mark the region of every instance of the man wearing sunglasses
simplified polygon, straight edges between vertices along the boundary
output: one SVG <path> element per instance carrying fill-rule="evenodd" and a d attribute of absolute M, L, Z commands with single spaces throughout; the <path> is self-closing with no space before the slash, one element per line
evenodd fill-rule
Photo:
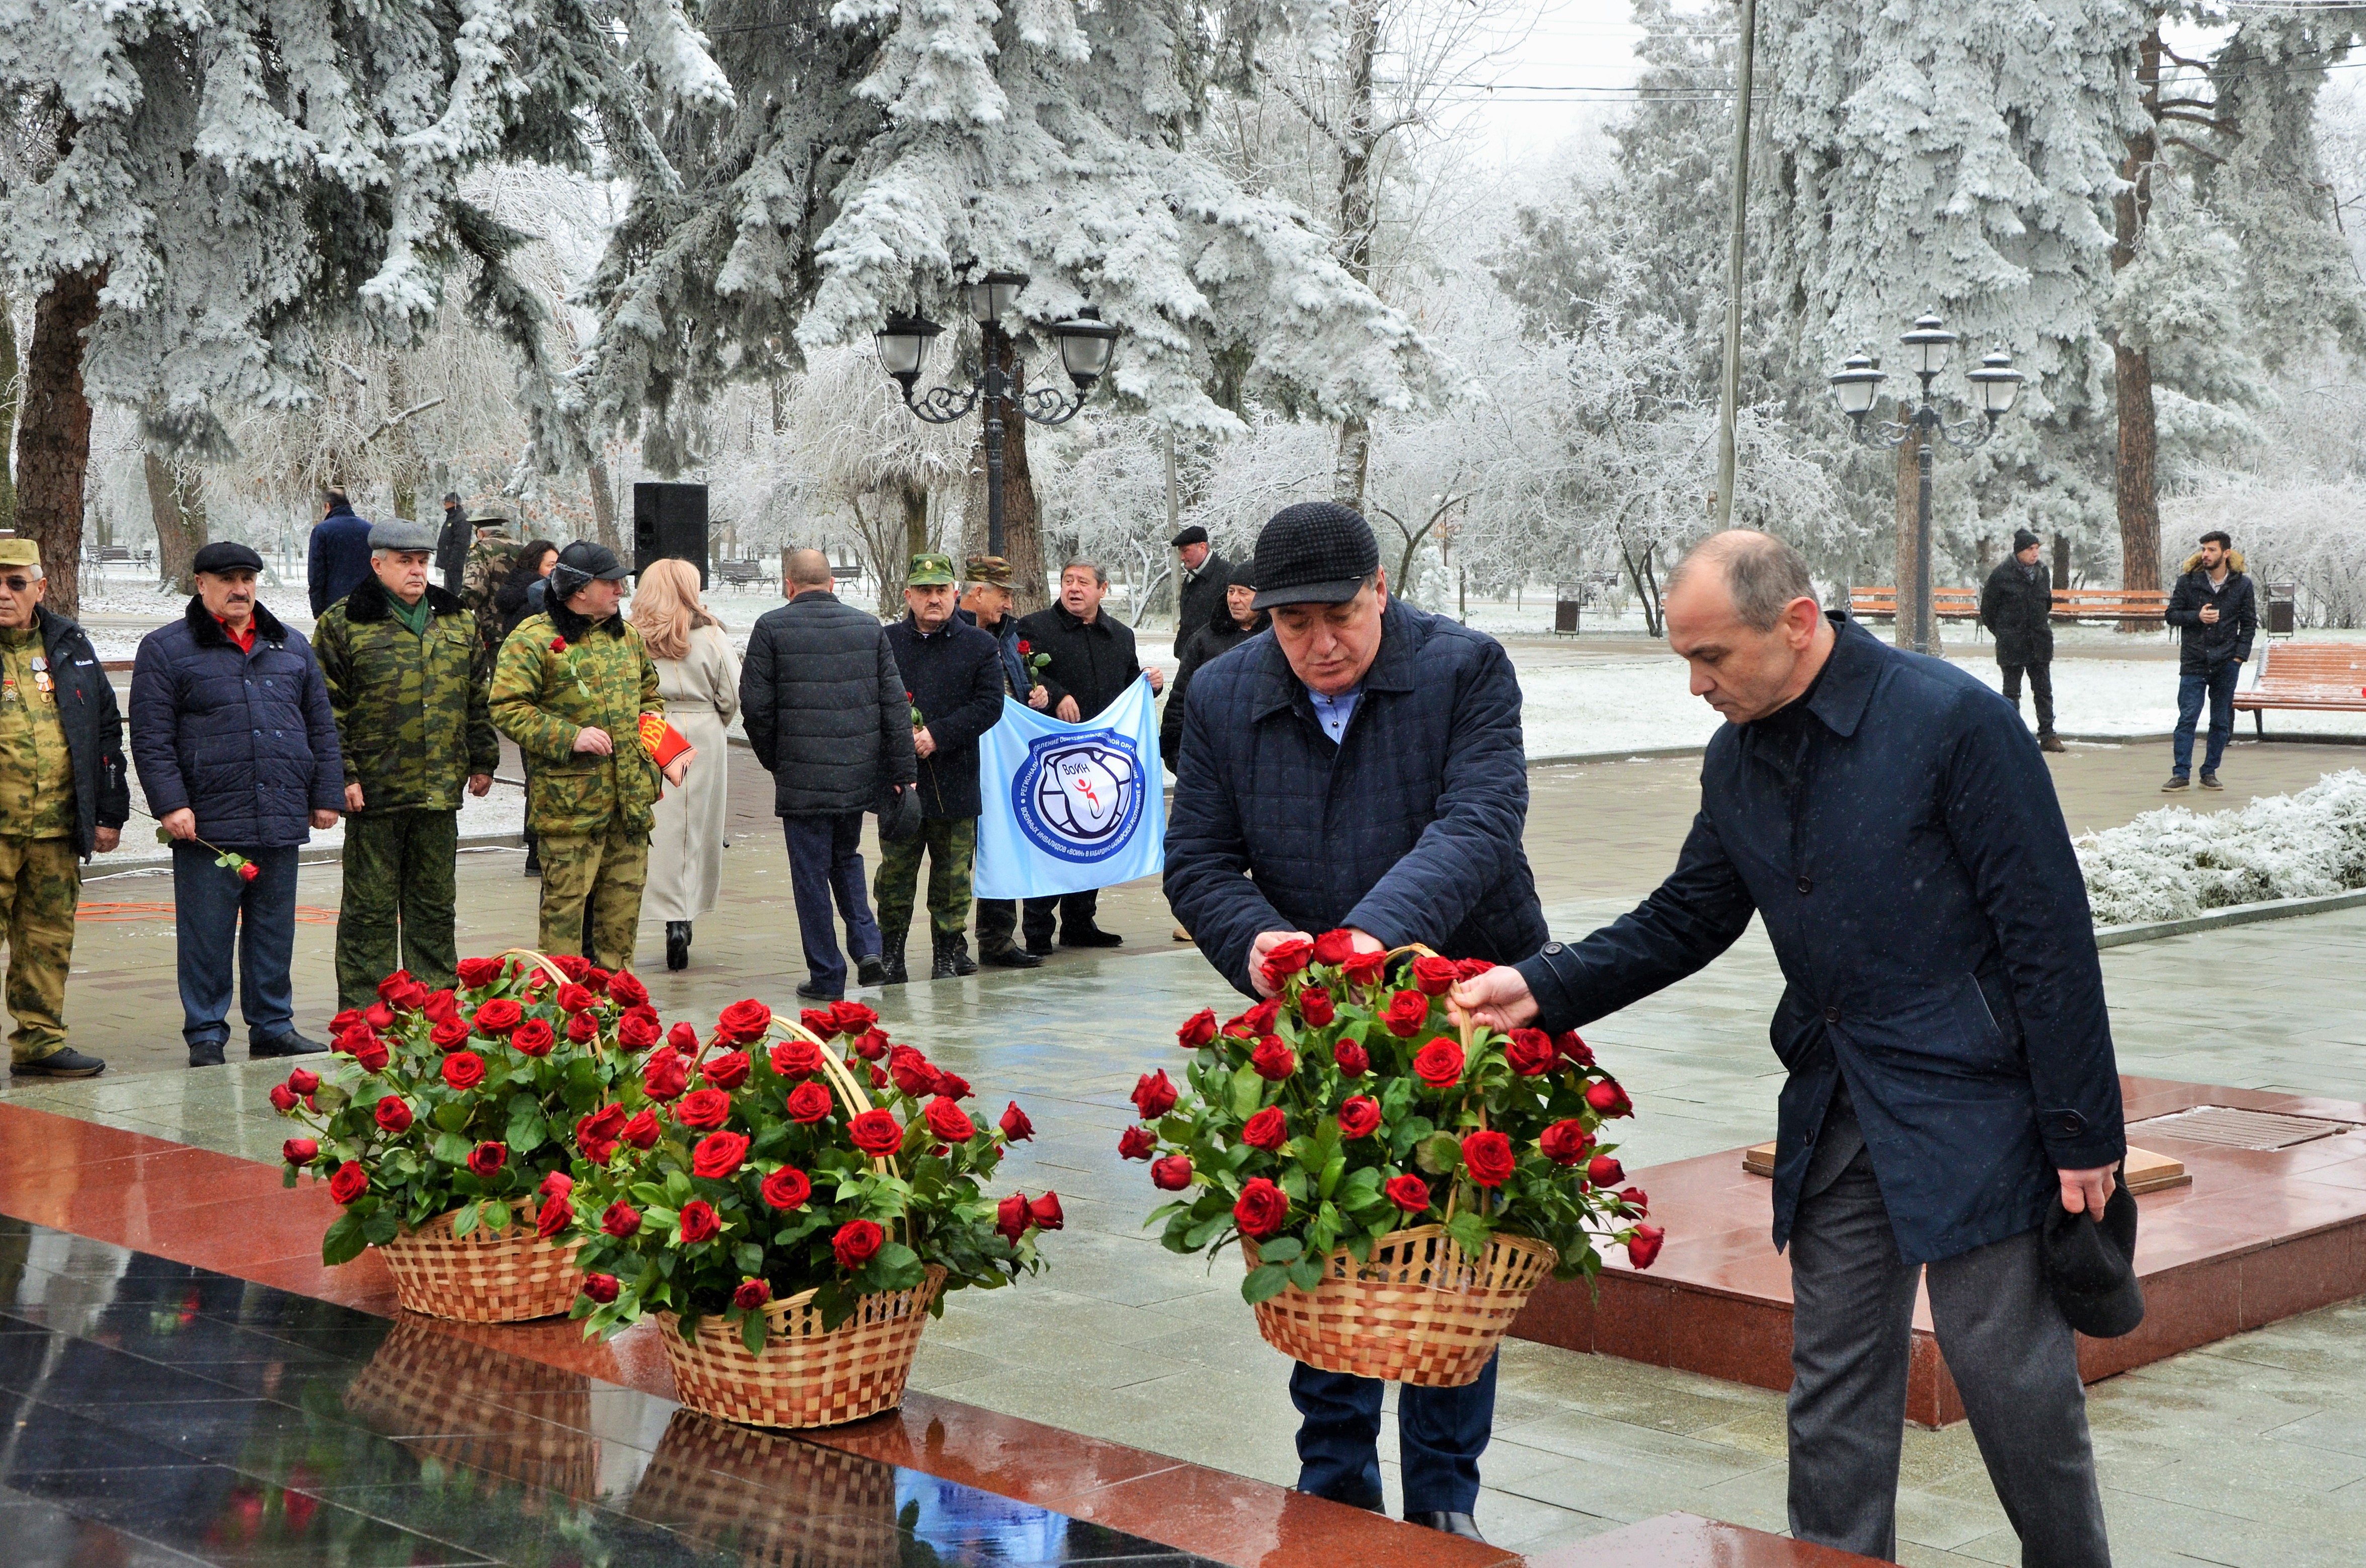
<path fill-rule="evenodd" d="M 129 809 L 122 727 L 117 699 L 88 638 L 77 624 L 41 606 L 46 586 L 35 541 L 0 538 L 0 915 L 9 948 L 5 999 L 17 1026 L 10 1037 L 13 1077 L 86 1078 L 104 1071 L 105 1061 L 68 1046 L 62 1010 L 80 889 L 80 860 L 116 849 Z"/>

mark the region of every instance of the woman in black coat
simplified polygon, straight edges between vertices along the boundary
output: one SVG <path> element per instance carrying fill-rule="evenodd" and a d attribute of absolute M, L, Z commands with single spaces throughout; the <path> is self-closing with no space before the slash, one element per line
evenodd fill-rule
<path fill-rule="evenodd" d="M 1204 624 L 1192 633 L 1182 648 L 1180 665 L 1161 719 L 1160 750 L 1166 767 L 1173 771 L 1179 754 L 1185 698 L 1190 680 L 1200 667 L 1263 632 L 1270 623 L 1269 614 L 1252 610 L 1256 591 L 1252 563 L 1245 561 L 1229 568 L 1224 594 Z"/>

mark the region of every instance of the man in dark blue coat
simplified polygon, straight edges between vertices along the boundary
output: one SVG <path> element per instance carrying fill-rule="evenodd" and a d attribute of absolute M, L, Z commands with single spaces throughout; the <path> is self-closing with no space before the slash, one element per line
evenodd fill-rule
<path fill-rule="evenodd" d="M 1272 628 L 1200 670 L 1189 694 L 1166 844 L 1166 897 L 1206 958 L 1245 994 L 1269 995 L 1263 957 L 1279 942 L 1343 928 L 1356 931 L 1360 951 L 1421 942 L 1450 955 L 1509 963 L 1533 954 L 1548 936 L 1522 839 L 1527 798 L 1519 687 L 1506 654 L 1491 637 L 1391 600 L 1369 525 L 1347 507 L 1317 502 L 1288 507 L 1270 521 L 1255 547 L 1256 609 L 1273 612 Z M 1400 1442 L 1406 1517 L 1474 1539 L 1480 1461 L 1492 1428 L 1496 1371 L 1494 1361 L 1467 1388 L 1402 1388 Z M 1291 1373 L 1303 1491 L 1375 1509 L 1382 1503 L 1377 1450 L 1382 1384 L 1299 1364 Z"/>
<path fill-rule="evenodd" d="M 344 490 L 331 487 L 325 493 L 324 517 L 310 535 L 308 557 L 308 583 L 310 609 L 315 619 L 373 576 L 369 541 L 371 524 L 355 513 Z"/>
<path fill-rule="evenodd" d="M 1926 1277 L 1933 1324 L 1998 1493 L 2033 1564 L 2109 1563 L 2072 1333 L 2045 1284 L 2039 1227 L 2055 1206 L 2100 1215 L 2124 1150 L 2120 1091 L 2084 884 L 2045 764 L 2014 709 L 1952 665 L 1885 646 L 1846 617 L 1822 615 L 1797 553 L 1764 534 L 1713 536 L 1678 567 L 1666 602 L 1669 642 L 1692 665 L 1692 688 L 1728 718 L 1704 757 L 1701 807 L 1673 873 L 1639 908 L 1577 945 L 1549 944 L 1529 960 L 1459 986 L 1452 1001 L 1494 1027 L 1575 1028 L 1702 969 L 1761 916 L 1787 982 L 1770 1034 L 1788 1075 L 1780 1097 L 1773 1242 L 1790 1250 L 1795 1312 L 1788 1514 L 1793 1536 L 1886 1560 L 1895 1554 L 1895 1496 L 1918 1276 Z"/>
<path fill-rule="evenodd" d="M 199 550 L 193 564 L 198 591 L 181 619 L 147 634 L 138 649 L 130 703 L 132 753 L 147 805 L 173 841 L 178 975 L 190 1066 L 220 1066 L 228 1038 L 233 948 L 237 948 L 251 1056 L 285 1056 L 326 1049 L 294 1030 L 291 982 L 299 851 L 312 830 L 336 827 L 344 801 L 344 770 L 335 720 L 322 673 L 307 641 L 258 604 L 255 584 L 263 561 L 245 545 L 219 540 Z"/>

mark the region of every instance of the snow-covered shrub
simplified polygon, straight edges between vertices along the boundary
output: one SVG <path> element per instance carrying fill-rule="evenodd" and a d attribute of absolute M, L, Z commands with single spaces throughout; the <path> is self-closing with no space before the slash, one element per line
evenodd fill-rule
<path fill-rule="evenodd" d="M 2179 806 L 2146 812 L 2122 827 L 2081 836 L 2076 843 L 2096 925 L 2110 926 L 2180 919 L 2212 908 L 2279 898 L 2323 895 L 2366 886 L 2366 773 L 2352 769 L 2331 774 L 2297 794 L 2256 799 L 2244 809 L 2203 815 Z"/>

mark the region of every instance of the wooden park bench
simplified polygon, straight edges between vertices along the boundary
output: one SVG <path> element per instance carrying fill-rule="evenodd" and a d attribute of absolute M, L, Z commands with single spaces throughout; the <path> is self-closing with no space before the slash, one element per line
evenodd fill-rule
<path fill-rule="evenodd" d="M 2166 592 L 2109 589 L 2054 590 L 2052 616 L 2063 620 L 2114 620 L 2130 623 L 2162 625 L 2169 596 Z M 1892 586 L 1853 588 L 1850 594 L 1850 613 L 1860 619 L 1895 620 L 1897 613 L 1897 590 Z M 1939 588 L 1932 590 L 1933 614 L 1941 621 L 1978 620 L 1979 592 L 1972 588 Z"/>
<path fill-rule="evenodd" d="M 1850 615 L 1859 619 L 1894 620 L 1898 613 L 1898 593 L 1893 586 L 1853 588 L 1850 594 Z M 1977 620 L 1978 612 L 1978 592 L 1971 589 L 1938 587 L 1932 590 L 1932 612 L 1938 620 Z"/>
<path fill-rule="evenodd" d="M 727 560 L 712 562 L 712 576 L 721 582 L 735 586 L 760 583 L 773 580 L 773 569 L 770 563 L 760 559 Z"/>
<path fill-rule="evenodd" d="M 2232 702 L 2235 709 L 2253 712 L 2256 734 L 2264 735 L 2264 712 L 2270 708 L 2336 712 L 2366 712 L 2366 644 L 2290 641 L 2269 642 L 2261 638 L 2257 650 L 2257 669 L 2249 684 L 2238 688 Z"/>

